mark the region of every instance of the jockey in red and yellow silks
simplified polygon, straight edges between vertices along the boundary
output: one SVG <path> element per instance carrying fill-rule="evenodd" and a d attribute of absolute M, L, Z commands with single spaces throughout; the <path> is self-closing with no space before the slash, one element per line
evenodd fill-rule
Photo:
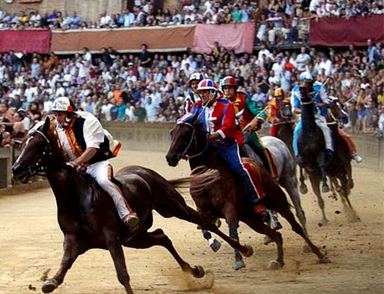
<path fill-rule="evenodd" d="M 276 88 L 274 92 L 274 98 L 270 101 L 268 105 L 269 105 L 268 120 L 271 124 L 269 135 L 272 136 L 277 137 L 279 129 L 279 124 L 282 120 L 280 110 L 281 112 L 281 104 L 282 102 L 286 103 L 290 103 L 289 99 L 285 97 L 285 93 L 283 89 L 279 88 Z"/>
<path fill-rule="evenodd" d="M 222 80 L 220 84 L 223 92 L 223 97 L 231 101 L 231 102 L 234 107 L 237 117 L 240 117 L 239 121 L 242 129 L 246 126 L 256 117 L 258 117 L 257 122 L 256 130 L 260 129 L 266 117 L 262 107 L 254 101 L 252 101 L 247 93 L 242 91 L 237 91 L 237 82 L 235 78 L 231 76 L 227 76 Z M 260 158 L 268 172 L 274 176 L 274 169 L 272 168 L 271 159 L 268 152 L 262 144 L 259 139 L 256 132 L 252 130 L 252 132 L 246 134 L 245 142 L 253 149 Z"/>

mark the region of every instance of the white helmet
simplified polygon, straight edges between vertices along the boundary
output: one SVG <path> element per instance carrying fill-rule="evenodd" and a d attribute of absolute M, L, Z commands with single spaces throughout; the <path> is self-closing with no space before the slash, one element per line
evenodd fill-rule
<path fill-rule="evenodd" d="M 73 112 L 73 108 L 68 97 L 60 97 L 56 99 L 55 100 L 53 103 L 52 111 L 65 112 Z"/>
<path fill-rule="evenodd" d="M 192 74 L 189 79 L 189 83 L 194 80 L 200 81 L 204 79 L 204 77 L 202 73 L 196 72 Z"/>
<path fill-rule="evenodd" d="M 302 72 L 299 77 L 300 80 L 307 80 L 312 81 L 313 79 L 312 75 L 308 72 Z"/>

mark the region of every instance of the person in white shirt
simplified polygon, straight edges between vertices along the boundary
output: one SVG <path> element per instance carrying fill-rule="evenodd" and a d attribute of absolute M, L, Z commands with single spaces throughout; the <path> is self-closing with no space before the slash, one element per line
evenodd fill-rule
<path fill-rule="evenodd" d="M 102 117 L 104 117 L 106 121 L 110 121 L 112 120 L 111 113 L 111 109 L 112 109 L 114 105 L 106 99 L 104 99 L 103 104 L 101 108 L 101 113 Z"/>
<path fill-rule="evenodd" d="M 306 71 L 307 67 L 307 66 L 311 60 L 311 59 L 310 55 L 306 53 L 306 49 L 305 47 L 301 47 L 301 51 L 299 55 L 298 55 L 296 59 L 297 69 L 299 72 L 303 72 Z"/>
<path fill-rule="evenodd" d="M 60 97 L 54 101 L 52 110 L 56 118 L 56 128 L 61 146 L 69 161 L 68 164 L 74 168 L 84 168 L 87 174 L 94 178 L 101 188 L 109 194 L 114 202 L 118 213 L 123 223 L 132 230 L 136 229 L 140 220 L 130 206 L 119 187 L 112 182 L 113 172 L 112 167 L 108 159 L 117 156 L 118 149 L 110 150 L 110 145 L 102 126 L 98 119 L 90 113 L 79 111 L 75 111 L 73 103 L 66 97 Z M 72 147 L 77 145 L 77 149 Z"/>
<path fill-rule="evenodd" d="M 103 27 L 108 27 L 111 23 L 112 22 L 112 18 L 108 15 L 106 14 L 108 13 L 104 12 L 101 14 L 100 23 L 100 27 L 105 28 Z"/>

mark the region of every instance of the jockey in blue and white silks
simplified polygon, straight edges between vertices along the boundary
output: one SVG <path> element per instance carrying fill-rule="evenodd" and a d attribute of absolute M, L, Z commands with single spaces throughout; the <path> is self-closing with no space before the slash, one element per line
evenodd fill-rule
<path fill-rule="evenodd" d="M 324 136 L 326 148 L 326 153 L 329 155 L 333 154 L 334 150 L 331 133 L 331 131 L 327 125 L 326 119 L 327 117 L 328 107 L 331 103 L 326 86 L 322 83 L 318 81 L 315 81 L 312 86 L 313 92 L 309 95 L 314 96 L 314 100 L 316 107 L 314 107 L 315 115 L 315 121 L 317 125 L 322 131 Z M 291 97 L 291 102 L 292 108 L 294 113 L 301 113 L 301 100 L 300 85 L 293 86 Z M 302 128 L 302 122 L 300 117 L 297 124 L 294 132 L 293 141 L 293 147 L 296 158 L 299 154 L 298 149 L 298 138 Z M 300 76 L 300 81 L 312 81 L 313 79 L 311 75 L 307 72 L 303 72 Z"/>

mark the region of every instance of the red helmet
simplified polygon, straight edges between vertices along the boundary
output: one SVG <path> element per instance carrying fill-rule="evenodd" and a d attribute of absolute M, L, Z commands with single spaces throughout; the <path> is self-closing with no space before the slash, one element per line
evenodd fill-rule
<path fill-rule="evenodd" d="M 233 77 L 231 76 L 227 76 L 223 78 L 220 84 L 221 89 L 225 86 L 232 86 L 236 88 L 237 88 L 238 84 L 237 85 L 237 80 Z"/>

